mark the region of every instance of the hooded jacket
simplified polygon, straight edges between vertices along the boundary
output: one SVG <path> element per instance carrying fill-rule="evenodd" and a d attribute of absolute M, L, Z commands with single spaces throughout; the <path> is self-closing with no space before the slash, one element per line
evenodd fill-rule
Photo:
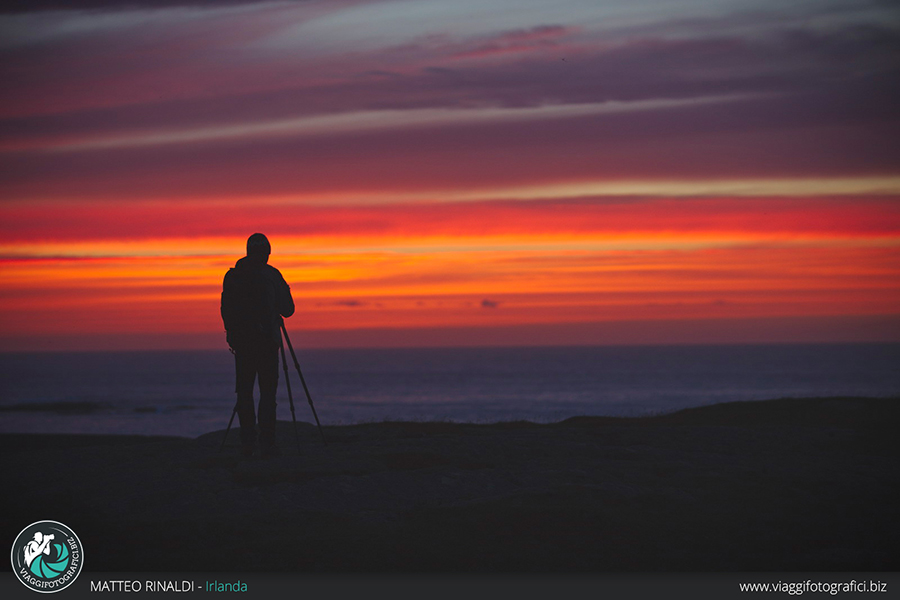
<path fill-rule="evenodd" d="M 234 268 L 229 269 L 224 278 L 221 300 L 221 314 L 226 331 L 229 346 L 234 350 L 273 347 L 281 347 L 281 335 L 280 328 L 283 317 L 289 317 L 294 313 L 295 309 L 289 286 L 277 269 L 254 256 L 245 256 L 237 261 Z"/>

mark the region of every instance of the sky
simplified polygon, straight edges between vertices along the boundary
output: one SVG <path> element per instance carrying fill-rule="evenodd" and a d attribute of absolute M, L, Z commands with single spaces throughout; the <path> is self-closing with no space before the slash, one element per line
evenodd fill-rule
<path fill-rule="evenodd" d="M 41 0 L 0 3 L 0 351 L 224 348 L 219 305 L 223 273 L 245 252 L 245 239 L 257 230 L 270 237 L 275 265 L 290 284 L 298 310 L 287 324 L 300 347 L 900 341 L 900 9 L 885 0 L 658 0 L 413 0 L 70 2 Z"/>

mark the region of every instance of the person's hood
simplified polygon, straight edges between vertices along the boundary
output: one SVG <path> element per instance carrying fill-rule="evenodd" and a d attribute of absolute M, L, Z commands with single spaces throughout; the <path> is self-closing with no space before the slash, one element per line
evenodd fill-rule
<path fill-rule="evenodd" d="M 241 270 L 257 270 L 262 269 L 269 265 L 265 262 L 263 262 L 256 258 L 249 256 L 244 256 L 235 263 L 235 268 Z"/>

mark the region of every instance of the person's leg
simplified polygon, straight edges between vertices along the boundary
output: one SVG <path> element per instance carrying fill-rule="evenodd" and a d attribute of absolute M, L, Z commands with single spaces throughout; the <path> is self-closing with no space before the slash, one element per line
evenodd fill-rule
<path fill-rule="evenodd" d="M 259 412 L 260 443 L 264 450 L 275 446 L 276 410 L 276 394 L 278 381 L 279 349 L 264 348 L 259 351 L 257 369 L 260 389 Z"/>
<path fill-rule="evenodd" d="M 246 350 L 235 350 L 237 409 L 240 425 L 241 442 L 246 454 L 250 453 L 255 445 L 257 437 L 256 432 L 256 418 L 253 395 L 253 389 L 257 374 L 257 362 L 255 353 Z"/>

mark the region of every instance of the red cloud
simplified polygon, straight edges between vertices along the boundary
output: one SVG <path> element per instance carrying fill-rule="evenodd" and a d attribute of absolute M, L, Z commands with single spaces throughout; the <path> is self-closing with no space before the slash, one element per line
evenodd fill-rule
<path fill-rule="evenodd" d="M 450 54 L 451 58 L 459 59 L 468 58 L 478 58 L 508 54 L 518 54 L 536 51 L 542 51 L 552 48 L 559 48 L 562 39 L 580 31 L 578 27 L 567 27 L 556 25 L 544 25 L 525 30 L 517 30 L 502 33 L 493 37 L 486 41 L 479 41 L 474 48 L 457 51 Z"/>

